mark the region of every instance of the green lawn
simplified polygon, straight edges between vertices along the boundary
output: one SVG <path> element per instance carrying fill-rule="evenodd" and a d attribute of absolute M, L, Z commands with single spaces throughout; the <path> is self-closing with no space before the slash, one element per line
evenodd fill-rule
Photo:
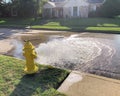
<path fill-rule="evenodd" d="M 69 73 L 68 71 L 56 68 L 49 66 L 39 65 L 40 70 L 39 71 L 37 74 L 33 75 L 25 75 L 23 71 L 25 65 L 25 61 L 23 60 L 19 60 L 12 57 L 11 57 L 0 55 L 0 96 L 65 96 L 65 95 L 58 92 L 56 90 L 66 77 Z"/>
<path fill-rule="evenodd" d="M 10 27 L 15 28 L 13 27 L 18 28 L 24 28 L 30 25 L 34 20 L 33 18 L 26 18 L 28 19 L 24 18 L 1 18 L 0 21 L 0 27 Z"/>
<path fill-rule="evenodd" d="M 31 26 L 31 28 L 38 29 L 43 29 L 58 30 L 75 31 L 86 31 L 107 32 L 111 32 L 120 33 L 120 18 L 112 18 L 114 19 L 110 18 L 81 18 L 65 19 L 39 19 L 35 20 L 32 18 L 30 19 L 0 19 L 0 26 L 13 27 L 22 27 L 24 28 L 28 26 Z"/>

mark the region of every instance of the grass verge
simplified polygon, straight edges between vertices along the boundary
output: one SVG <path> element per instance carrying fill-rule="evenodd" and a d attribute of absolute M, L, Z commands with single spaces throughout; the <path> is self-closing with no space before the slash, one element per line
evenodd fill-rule
<path fill-rule="evenodd" d="M 13 18 L 3 19 L 5 18 L 1 19 L 0 20 L 0 27 L 18 28 L 28 28 L 28 26 L 33 29 L 42 29 L 55 30 L 72 31 L 90 31 L 99 32 L 116 33 L 120 33 L 120 19 L 118 18 L 76 18 L 60 19 L 40 19 L 42 18 L 35 20 L 33 19 L 35 18 L 26 18 L 28 19 L 24 18 L 23 19 Z"/>
<path fill-rule="evenodd" d="M 40 71 L 37 73 L 33 75 L 25 75 L 23 71 L 25 65 L 25 61 L 16 59 L 15 58 L 6 56 L 0 55 L 0 73 L 0 96 L 65 96 L 65 95 L 58 92 L 56 90 L 63 81 L 67 76 L 69 73 L 68 71 L 57 68 L 56 68 L 49 66 L 39 65 Z"/>

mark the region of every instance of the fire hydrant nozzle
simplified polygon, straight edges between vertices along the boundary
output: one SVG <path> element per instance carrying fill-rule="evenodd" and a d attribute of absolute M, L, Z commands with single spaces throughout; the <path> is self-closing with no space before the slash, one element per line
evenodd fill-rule
<path fill-rule="evenodd" d="M 34 47 L 30 41 L 26 41 L 24 45 L 23 52 L 23 56 L 25 57 L 26 61 L 26 65 L 24 70 L 26 74 L 33 74 L 37 72 L 38 70 L 38 66 L 34 63 L 34 59 L 38 56 L 37 55 L 35 51 L 35 48 Z"/>

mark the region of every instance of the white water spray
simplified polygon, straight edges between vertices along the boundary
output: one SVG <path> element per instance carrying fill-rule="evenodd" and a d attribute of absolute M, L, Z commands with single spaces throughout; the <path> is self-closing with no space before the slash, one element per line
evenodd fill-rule
<path fill-rule="evenodd" d="M 36 50 L 38 58 L 37 57 L 36 62 L 40 63 L 41 64 L 48 64 L 62 68 L 66 68 L 76 70 L 78 70 L 82 68 L 83 70 L 87 70 L 93 64 L 87 64 L 87 62 L 92 60 L 96 58 L 96 57 L 101 55 L 103 47 L 104 48 L 107 50 L 106 53 L 107 59 L 110 56 L 112 56 L 112 50 L 109 46 L 99 42 L 99 41 L 93 38 L 80 38 L 79 35 L 71 35 L 70 37 L 58 38 L 51 39 L 46 43 L 41 43 Z M 18 58 L 23 58 L 22 54 L 23 44 L 21 41 L 17 40 L 13 40 L 13 45 L 15 46 L 15 50 L 13 52 L 13 56 L 17 57 Z"/>
<path fill-rule="evenodd" d="M 69 68 L 74 69 L 76 68 L 72 68 L 78 66 L 82 64 L 84 64 L 91 60 L 92 60 L 101 54 L 101 50 L 97 44 L 97 41 L 94 41 L 89 38 L 84 38 L 76 37 L 79 35 L 73 35 L 67 38 L 57 39 L 55 39 L 46 43 L 41 43 L 37 49 L 36 47 L 36 49 L 38 56 L 37 60 L 36 61 L 41 64 L 50 64 L 54 66 L 57 66 L 63 68 L 67 68 L 65 67 Z"/>
<path fill-rule="evenodd" d="M 14 45 L 13 56 L 19 58 L 21 58 L 22 60 L 23 56 L 22 53 L 23 45 L 21 41 L 17 40 L 13 40 L 12 43 Z"/>

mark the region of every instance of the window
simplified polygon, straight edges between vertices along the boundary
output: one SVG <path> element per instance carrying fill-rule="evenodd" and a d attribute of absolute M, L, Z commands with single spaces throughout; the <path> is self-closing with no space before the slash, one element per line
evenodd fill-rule
<path fill-rule="evenodd" d="M 93 6 L 93 11 L 96 11 L 96 5 Z"/>
<path fill-rule="evenodd" d="M 77 7 L 73 7 L 73 16 L 76 17 L 78 16 L 78 7 L 76 6 Z"/>

